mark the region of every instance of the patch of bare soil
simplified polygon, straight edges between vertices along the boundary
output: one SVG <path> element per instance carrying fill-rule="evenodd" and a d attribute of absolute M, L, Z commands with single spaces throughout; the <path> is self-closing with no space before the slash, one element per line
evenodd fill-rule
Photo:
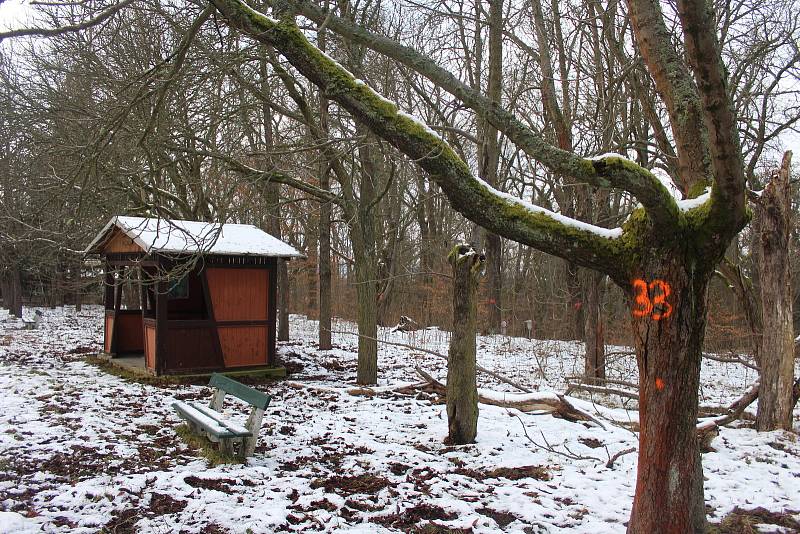
<path fill-rule="evenodd" d="M 501 467 L 485 471 L 481 471 L 462 467 L 455 470 L 454 473 L 472 478 L 481 481 L 488 479 L 499 478 L 504 478 L 514 481 L 526 478 L 532 478 L 537 480 L 546 481 L 551 480 L 552 476 L 547 467 L 530 465 L 531 466 L 510 467 Z"/>
<path fill-rule="evenodd" d="M 214 490 L 226 493 L 231 493 L 231 486 L 241 485 L 251 487 L 257 484 L 251 480 L 244 479 L 240 482 L 234 479 L 224 478 L 213 479 L 209 478 L 201 478 L 194 476 L 188 476 L 184 478 L 184 482 L 193 487 L 208 490 Z"/>
<path fill-rule="evenodd" d="M 219 525 L 215 523 L 204 525 L 200 531 L 204 534 L 226 534 L 230 532 Z M 181 530 L 178 534 L 190 534 L 190 531 L 186 530 Z"/>
<path fill-rule="evenodd" d="M 390 472 L 396 476 L 400 476 L 405 474 L 412 468 L 408 465 L 397 462 L 393 462 L 388 465 Z"/>
<path fill-rule="evenodd" d="M 176 499 L 167 494 L 153 493 L 150 500 L 149 511 L 152 514 L 157 516 L 177 513 L 183 510 L 187 505 L 187 501 Z"/>
<path fill-rule="evenodd" d="M 338 510 L 338 506 L 326 498 L 319 500 L 313 501 L 306 505 L 299 505 L 295 504 L 287 507 L 288 509 L 300 511 L 305 512 L 309 512 L 322 509 L 330 512 L 334 512 Z"/>
<path fill-rule="evenodd" d="M 102 475 L 107 471 L 111 454 L 100 454 L 97 449 L 79 445 L 72 445 L 70 453 L 57 453 L 32 468 L 31 472 L 40 471 L 48 472 L 71 481 L 76 481 Z"/>
<path fill-rule="evenodd" d="M 298 456 L 292 460 L 288 460 L 284 461 L 279 465 L 278 469 L 282 471 L 287 471 L 291 472 L 296 471 L 315 460 L 313 458 L 306 456 Z M 256 450 L 258 451 L 258 446 Z"/>
<path fill-rule="evenodd" d="M 578 439 L 579 442 L 588 447 L 594 449 L 601 447 L 603 444 L 603 442 L 595 438 L 587 438 L 583 437 Z"/>
<path fill-rule="evenodd" d="M 112 515 L 112 519 L 103 527 L 102 532 L 110 534 L 136 534 L 137 530 L 134 526 L 137 521 L 141 518 L 139 511 L 133 507 L 121 510 L 115 510 Z"/>
<path fill-rule="evenodd" d="M 502 528 L 504 528 L 518 519 L 513 513 L 500 511 L 489 508 L 479 508 L 475 511 L 492 519 Z"/>
<path fill-rule="evenodd" d="M 348 507 L 354 510 L 372 512 L 379 510 L 383 508 L 383 506 L 378 505 L 365 501 L 360 501 L 355 499 L 351 497 L 345 501 L 345 507 Z"/>
<path fill-rule="evenodd" d="M 441 525 L 431 525 L 430 523 L 423 526 L 417 527 L 417 523 L 424 521 L 444 520 L 446 521 L 456 519 L 456 513 L 448 512 L 439 506 L 426 503 L 421 503 L 397 513 L 379 516 L 371 518 L 372 522 L 380 524 L 384 526 L 398 529 L 407 532 L 445 532 L 447 531 L 429 530 L 424 530 L 434 527 L 441 527 Z"/>
<path fill-rule="evenodd" d="M 718 534 L 758 534 L 759 530 L 755 525 L 762 524 L 767 524 L 774 525 L 789 529 L 793 532 L 800 532 L 800 521 L 792 517 L 799 512 L 791 509 L 784 512 L 771 512 L 762 507 L 748 510 L 737 507 L 724 518 L 712 531 Z"/>
<path fill-rule="evenodd" d="M 286 370 L 288 376 L 289 375 L 301 373 L 304 369 L 304 365 L 296 360 L 286 360 L 281 362 Z M 288 356 L 300 357 L 300 354 L 296 352 L 289 352 Z"/>
<path fill-rule="evenodd" d="M 319 478 L 312 481 L 310 485 L 312 489 L 324 487 L 326 491 L 339 493 L 348 495 L 357 494 L 375 494 L 390 485 L 390 481 L 383 477 L 367 473 L 351 477 L 345 476 L 333 476 L 325 478 Z"/>

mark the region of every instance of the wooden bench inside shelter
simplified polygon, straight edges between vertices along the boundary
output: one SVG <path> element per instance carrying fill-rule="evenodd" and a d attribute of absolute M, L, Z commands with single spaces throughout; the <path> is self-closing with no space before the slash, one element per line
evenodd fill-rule
<path fill-rule="evenodd" d="M 252 455 L 255 449 L 265 410 L 271 401 L 271 396 L 249 387 L 223 375 L 214 373 L 208 385 L 215 389 L 208 407 L 198 402 L 175 401 L 172 405 L 180 417 L 185 420 L 195 434 L 206 436 L 209 440 L 220 445 L 222 451 L 230 455 L 238 454 L 242 459 Z M 242 425 L 227 418 L 221 413 L 226 393 L 249 404 L 252 408 L 246 424 Z"/>

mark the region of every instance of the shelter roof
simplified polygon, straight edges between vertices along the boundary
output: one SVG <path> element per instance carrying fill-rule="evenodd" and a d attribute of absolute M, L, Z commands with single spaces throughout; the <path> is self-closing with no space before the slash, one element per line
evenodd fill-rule
<path fill-rule="evenodd" d="M 122 216 L 114 216 L 83 252 L 88 253 L 102 253 L 113 236 L 121 232 L 146 253 L 190 254 L 223 255 L 239 255 L 286 258 L 303 257 L 295 248 L 252 225 L 163 219 Z"/>

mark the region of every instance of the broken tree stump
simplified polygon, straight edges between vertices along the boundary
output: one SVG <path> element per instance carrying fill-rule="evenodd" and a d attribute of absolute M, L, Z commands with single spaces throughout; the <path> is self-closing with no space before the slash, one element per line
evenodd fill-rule
<path fill-rule="evenodd" d="M 478 402 L 476 375 L 476 326 L 478 285 L 484 269 L 485 256 L 477 252 L 471 245 L 461 244 L 454 247 L 447 258 L 453 269 L 453 332 L 448 353 L 447 392 L 448 440 L 454 444 L 473 443 L 477 434 Z"/>

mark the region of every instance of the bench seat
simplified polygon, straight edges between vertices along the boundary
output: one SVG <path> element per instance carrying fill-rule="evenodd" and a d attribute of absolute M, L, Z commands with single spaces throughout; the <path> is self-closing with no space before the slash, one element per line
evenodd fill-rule
<path fill-rule="evenodd" d="M 207 433 L 215 437 L 217 442 L 220 438 L 240 438 L 252 436 L 252 433 L 244 426 L 226 419 L 222 414 L 208 407 L 199 404 L 180 401 L 176 401 L 171 405 L 183 419 L 190 421 L 200 427 Z"/>

